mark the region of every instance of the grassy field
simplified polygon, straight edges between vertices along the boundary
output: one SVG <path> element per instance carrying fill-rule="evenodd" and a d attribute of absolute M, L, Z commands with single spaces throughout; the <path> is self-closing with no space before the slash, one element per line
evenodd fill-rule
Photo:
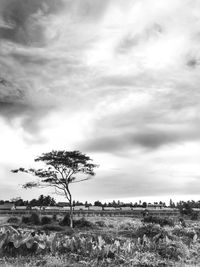
<path fill-rule="evenodd" d="M 168 219 L 164 219 L 154 218 L 154 222 L 149 221 L 145 222 L 138 219 L 115 217 L 91 217 L 84 219 L 76 218 L 75 228 L 71 229 L 63 223 L 62 218 L 54 218 L 50 217 L 48 224 L 41 224 L 47 220 L 38 219 L 35 216 L 34 221 L 22 222 L 22 218 L 12 218 L 9 226 L 1 227 L 0 242 L 0 266 L 7 267 L 19 267 L 24 266 L 29 267 L 36 266 L 53 267 L 70 266 L 74 267 L 85 266 L 106 266 L 110 267 L 114 266 L 161 267 L 167 266 L 186 267 L 200 266 L 200 222 L 187 221 L 184 225 L 177 224 Z M 9 217 L 0 217 L 1 224 L 7 223 Z"/>

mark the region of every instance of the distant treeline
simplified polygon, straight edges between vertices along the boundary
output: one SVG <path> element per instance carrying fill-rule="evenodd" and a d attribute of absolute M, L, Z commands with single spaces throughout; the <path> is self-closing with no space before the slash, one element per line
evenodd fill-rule
<path fill-rule="evenodd" d="M 185 210 L 189 211 L 195 208 L 199 208 L 200 210 L 200 200 L 198 201 L 191 200 L 187 201 L 180 201 L 176 203 L 171 200 L 170 199 L 169 205 L 166 205 L 166 203 L 161 201 L 152 203 L 143 202 L 141 201 L 133 203 L 132 202 L 126 203 L 123 202 L 119 200 L 117 201 L 113 200 L 112 202 L 102 202 L 98 200 L 93 203 L 89 203 L 88 201 L 83 202 L 77 201 L 73 201 L 73 206 L 83 206 L 88 207 L 94 205 L 94 206 L 111 207 L 135 207 L 146 208 L 150 206 L 156 206 L 173 208 L 177 208 L 181 211 Z M 28 206 L 32 207 L 37 206 L 66 206 L 69 204 L 66 202 L 56 202 L 56 200 L 50 196 L 48 195 L 49 196 L 40 195 L 37 199 L 33 199 L 29 201 L 28 200 L 24 200 L 20 197 L 11 199 L 12 200 L 0 200 L 0 205 L 10 203 L 16 204 L 14 205 L 18 206 Z"/>

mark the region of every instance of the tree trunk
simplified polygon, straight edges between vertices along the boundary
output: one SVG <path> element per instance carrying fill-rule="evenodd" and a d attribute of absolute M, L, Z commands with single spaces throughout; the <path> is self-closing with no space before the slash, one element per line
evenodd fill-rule
<path fill-rule="evenodd" d="M 70 228 L 73 228 L 73 208 L 72 201 L 70 198 L 70 204 L 69 202 L 70 206 Z"/>

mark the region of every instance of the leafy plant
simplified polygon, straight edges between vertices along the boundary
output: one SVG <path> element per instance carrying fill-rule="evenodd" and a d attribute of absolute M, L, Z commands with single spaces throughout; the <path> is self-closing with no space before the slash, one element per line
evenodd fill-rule
<path fill-rule="evenodd" d="M 27 224 L 29 224 L 31 221 L 29 216 L 22 216 L 22 221 L 21 219 L 22 223 Z"/>
<path fill-rule="evenodd" d="M 80 228 L 86 227 L 93 228 L 94 228 L 95 225 L 91 222 L 87 220 L 83 217 L 84 218 L 78 219 L 80 220 L 75 220 L 74 222 L 74 226 Z"/>
<path fill-rule="evenodd" d="M 38 214 L 36 213 L 32 213 L 30 217 L 30 222 L 35 225 L 39 225 L 40 223 L 40 218 Z"/>
<path fill-rule="evenodd" d="M 156 216 L 145 216 L 143 219 L 144 222 L 147 223 L 151 223 L 160 224 L 162 226 L 168 225 L 170 226 L 174 226 L 174 223 L 172 219 L 168 218 L 164 218 Z"/>
<path fill-rule="evenodd" d="M 15 224 L 18 224 L 20 220 L 18 219 L 20 218 L 14 217 L 10 217 L 7 221 L 7 222 L 13 224 L 11 223 Z"/>
<path fill-rule="evenodd" d="M 52 218 L 47 216 L 43 216 L 41 219 L 41 223 L 42 225 L 49 224 L 52 222 Z"/>
<path fill-rule="evenodd" d="M 62 220 L 59 224 L 62 226 L 70 226 L 70 215 L 71 214 L 67 213 L 66 214 Z"/>

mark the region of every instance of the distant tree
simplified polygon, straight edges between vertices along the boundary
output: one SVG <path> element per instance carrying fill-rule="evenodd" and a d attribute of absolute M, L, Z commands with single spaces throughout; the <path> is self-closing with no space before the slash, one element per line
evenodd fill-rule
<path fill-rule="evenodd" d="M 90 203 L 87 202 L 89 201 L 85 201 L 85 207 L 89 207 L 93 205 Z"/>
<path fill-rule="evenodd" d="M 183 202 L 183 204 L 180 208 L 180 210 L 181 214 L 188 215 L 190 215 L 188 216 L 192 215 L 193 211 L 192 207 L 189 201 L 187 202 Z"/>
<path fill-rule="evenodd" d="M 38 206 L 38 203 L 37 199 L 32 199 L 29 203 L 30 207 Z"/>
<path fill-rule="evenodd" d="M 171 208 L 175 208 L 175 204 L 172 200 L 171 198 L 170 201 L 170 205 L 169 203 L 170 207 Z"/>
<path fill-rule="evenodd" d="M 143 208 L 147 208 L 147 203 L 145 202 L 143 202 L 142 205 Z"/>
<path fill-rule="evenodd" d="M 20 197 L 15 197 L 17 198 L 13 198 L 12 197 L 11 202 L 15 204 L 15 206 L 24 206 L 24 202 L 22 198 Z"/>
<path fill-rule="evenodd" d="M 56 202 L 55 200 L 48 195 L 49 196 L 40 195 L 37 201 L 38 201 L 37 206 L 55 206 Z"/>
<path fill-rule="evenodd" d="M 117 203 L 114 199 L 111 204 L 112 207 L 117 207 Z"/>
<path fill-rule="evenodd" d="M 31 174 L 39 178 L 39 181 L 35 182 L 29 182 L 22 187 L 26 188 L 41 187 L 53 187 L 56 193 L 60 195 L 64 195 L 67 199 L 69 203 L 70 209 L 70 227 L 73 227 L 73 203 L 72 196 L 69 185 L 73 183 L 80 182 L 87 180 L 95 175 L 94 168 L 99 166 L 91 163 L 91 158 L 78 151 L 52 151 L 48 153 L 43 153 L 42 156 L 36 158 L 35 160 L 36 162 L 40 161 L 45 163 L 46 168 L 40 169 L 27 169 L 21 168 L 11 171 L 14 173 L 22 172 Z"/>
<path fill-rule="evenodd" d="M 41 206 L 39 207 L 44 206 L 44 195 L 40 195 L 37 201 L 37 206 Z"/>
<path fill-rule="evenodd" d="M 103 204 L 98 200 L 94 202 L 94 206 L 102 206 Z"/>

